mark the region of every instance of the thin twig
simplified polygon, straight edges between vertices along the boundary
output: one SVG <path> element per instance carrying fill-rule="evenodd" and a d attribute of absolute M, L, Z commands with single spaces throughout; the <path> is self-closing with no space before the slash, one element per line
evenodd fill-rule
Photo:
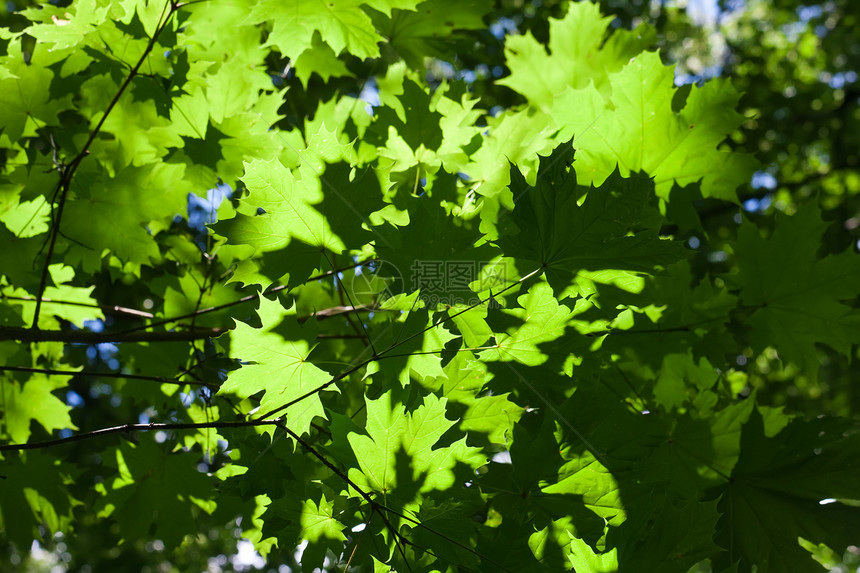
<path fill-rule="evenodd" d="M 60 226 L 71 182 L 81 162 L 89 153 L 90 147 L 100 132 L 107 119 L 155 46 L 160 35 L 169 23 L 175 11 L 175 7 L 171 0 L 167 1 L 162 17 L 167 10 L 167 15 L 163 22 L 160 22 L 135 66 L 130 71 L 123 83 L 109 103 L 100 119 L 79 152 L 69 163 L 60 169 L 61 176 L 53 196 L 57 199 L 56 215 L 52 217 L 51 233 L 48 242 L 48 247 L 37 293 L 33 319 L 30 329 L 37 330 L 44 295 L 47 285 L 49 270 L 55 249 L 57 238 L 60 233 Z"/>
<path fill-rule="evenodd" d="M 53 369 L 16 366 L 0 366 L 0 371 L 39 373 L 50 375 L 75 376 L 102 378 L 125 379 L 151 381 L 169 384 L 205 386 L 214 389 L 218 389 L 218 385 L 196 380 L 185 381 L 177 379 L 186 373 L 182 373 L 176 378 L 171 378 L 158 376 L 135 374 L 119 372 L 99 372 Z"/>
<path fill-rule="evenodd" d="M 394 343 L 379 353 L 375 353 L 369 358 L 353 366 L 330 380 L 283 405 L 263 414 L 259 419 L 267 418 L 282 411 L 299 402 L 322 391 L 341 380 L 357 370 L 367 365 L 414 338 L 423 334 L 439 325 L 481 305 L 488 302 L 500 294 L 520 284 L 544 269 L 543 266 L 522 277 L 515 282 L 505 287 L 495 294 L 491 293 L 487 298 L 482 299 L 460 311 L 440 319 L 434 323 L 400 341 Z"/>
<path fill-rule="evenodd" d="M 163 319 L 138 327 L 124 331 L 123 334 L 128 333 L 135 332 L 177 322 L 185 319 L 194 317 L 224 309 L 251 301 L 258 300 L 261 295 L 268 295 L 292 288 L 288 285 L 279 285 L 262 292 L 257 292 L 227 303 L 205 308 L 192 312 L 181 315 Z M 339 272 L 367 264 L 370 260 L 360 262 L 338 269 L 310 277 L 301 284 L 329 277 Z"/>
<path fill-rule="evenodd" d="M 52 299 L 43 297 L 41 302 L 66 306 L 76 306 L 88 308 L 96 308 L 101 310 L 106 313 L 111 313 L 134 316 L 142 318 L 151 319 L 155 316 L 151 313 L 131 308 L 113 305 L 105 305 L 76 301 Z M 38 298 L 30 296 L 12 296 L 0 294 L 0 298 L 7 300 L 14 300 L 26 302 L 37 302 Z"/>
<path fill-rule="evenodd" d="M 199 329 L 192 331 L 136 332 L 124 333 L 98 332 L 83 330 L 70 331 L 62 330 L 35 330 L 18 327 L 0 327 L 0 341 L 7 340 L 16 340 L 22 342 L 41 342 L 48 341 L 89 344 L 135 342 L 165 342 L 188 341 L 214 338 L 221 335 L 226 330 L 217 328 Z"/>
<path fill-rule="evenodd" d="M 193 423 L 163 423 L 129 424 L 100 429 L 73 435 L 68 437 L 37 442 L 18 444 L 8 444 L 0 445 L 0 451 L 14 451 L 40 449 L 91 439 L 106 435 L 121 433 L 130 433 L 136 431 L 146 431 L 161 430 L 165 431 L 189 429 L 224 428 L 239 428 L 278 424 L 277 420 L 246 420 L 244 421 Z"/>

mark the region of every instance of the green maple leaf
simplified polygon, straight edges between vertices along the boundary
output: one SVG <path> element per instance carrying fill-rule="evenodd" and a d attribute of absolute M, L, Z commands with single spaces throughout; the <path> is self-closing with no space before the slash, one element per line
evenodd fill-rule
<path fill-rule="evenodd" d="M 212 492 L 212 484 L 209 478 L 197 470 L 191 458 L 199 459 L 199 453 L 171 453 L 151 440 L 146 440 L 137 446 L 127 443 L 114 450 L 118 474 L 109 485 L 102 486 L 103 497 L 96 503 L 101 517 L 110 516 L 118 525 L 122 539 L 127 542 L 153 535 L 172 546 L 178 546 L 187 533 L 195 530 L 195 514 L 200 511 Z"/>
<path fill-rule="evenodd" d="M 38 237 L 23 239 L 17 237 L 9 231 L 4 226 L 0 226 L 0 242 L 9 247 L 4 256 L 3 264 L 0 270 L 0 274 L 4 275 L 12 284 L 37 290 L 40 278 L 38 269 L 34 268 L 33 263 L 37 259 L 44 241 Z"/>
<path fill-rule="evenodd" d="M 370 362 L 366 369 L 366 377 L 380 372 L 380 377 L 397 379 L 403 387 L 409 386 L 411 380 L 416 380 L 424 384 L 428 379 L 444 377 L 440 350 L 456 337 L 446 329 L 444 324 L 436 324 L 436 320 L 424 309 L 420 309 L 417 292 L 403 300 L 403 308 L 409 311 L 403 315 L 385 313 L 393 317 L 384 328 L 371 332 L 372 343 L 378 352 L 385 352 L 396 347 L 396 354 L 387 357 L 384 369 L 378 361 Z"/>
<path fill-rule="evenodd" d="M 164 295 L 163 316 L 168 317 L 185 315 L 193 312 L 199 308 L 207 308 L 229 303 L 236 298 L 236 289 L 222 283 L 217 283 L 211 287 L 206 284 L 206 280 L 202 273 L 194 272 L 190 269 L 185 275 L 178 277 L 167 276 L 164 281 L 153 281 L 153 285 L 157 285 L 162 288 Z M 208 315 L 197 317 L 196 324 L 203 326 L 209 325 L 216 327 L 223 324 L 223 317 Z M 199 253 L 195 252 L 194 256 L 199 257 Z M 249 288 L 247 295 L 252 292 Z"/>
<path fill-rule="evenodd" d="M 570 563 L 573 567 L 575 571 L 588 571 L 594 573 L 613 573 L 618 570 L 617 549 L 613 549 L 604 553 L 597 553 L 584 541 L 577 538 L 572 538 L 568 547 L 566 555 Z"/>
<path fill-rule="evenodd" d="M 43 22 L 29 26 L 27 33 L 35 38 L 40 42 L 52 45 L 50 49 L 55 50 L 61 50 L 75 47 L 85 42 L 90 34 L 96 31 L 97 27 L 107 21 L 107 13 L 111 10 L 109 6 L 98 6 L 96 0 L 83 0 L 65 8 L 50 6 L 23 10 L 21 14 L 34 21 Z"/>
<path fill-rule="evenodd" d="M 177 214 L 185 211 L 188 190 L 182 182 L 184 166 L 164 163 L 158 164 L 150 163 L 140 167 L 130 166 L 118 171 L 115 177 L 109 177 L 104 174 L 80 174 L 77 179 L 87 185 L 74 201 L 67 202 L 61 230 L 70 240 L 71 248 L 88 260 L 99 260 L 106 249 L 121 260 L 145 265 L 161 257 L 152 229 L 165 226 Z"/>
<path fill-rule="evenodd" d="M 542 490 L 548 494 L 582 496 L 582 502 L 585 507 L 612 525 L 617 525 L 625 520 L 626 514 L 618 482 L 611 472 L 594 458 L 589 452 L 581 456 L 577 456 L 563 464 L 559 469 L 557 478 L 553 476 L 542 476 Z M 562 455 L 567 454 L 562 448 Z"/>
<path fill-rule="evenodd" d="M 210 104 L 202 109 L 207 110 L 213 122 L 217 124 L 223 122 L 225 118 L 233 117 L 249 109 L 257 108 L 261 111 L 258 93 L 262 90 L 271 89 L 271 81 L 268 75 L 260 72 L 252 73 L 248 68 L 247 64 L 237 59 L 231 59 L 221 65 L 215 73 L 208 73 L 206 77 L 206 98 Z M 201 113 L 200 109 L 195 113 Z"/>
<path fill-rule="evenodd" d="M 493 334 L 492 330 L 486 322 L 487 309 L 485 305 L 476 306 L 471 308 L 463 303 L 458 305 L 453 305 L 449 310 L 449 314 L 452 318 L 452 321 L 463 337 L 466 347 L 475 348 L 482 346 Z"/>
<path fill-rule="evenodd" d="M 541 159 L 541 169 L 534 187 L 530 186 L 515 168 L 511 169 L 511 189 L 515 196 L 515 207 L 512 219 L 519 232 L 509 236 L 502 236 L 497 242 L 507 256 L 526 261 L 526 268 L 543 268 L 548 280 L 557 294 L 563 293 L 571 284 L 579 270 L 602 270 L 606 269 L 650 272 L 658 265 L 674 262 L 683 256 L 683 248 L 677 243 L 660 239 L 656 233 L 660 217 L 651 203 L 653 184 L 645 174 L 634 174 L 625 179 L 616 171 L 598 187 L 590 189 L 576 185 L 577 174 L 567 168 L 573 157 L 572 150 L 562 144 L 550 157 Z M 583 194 L 586 199 L 580 204 Z"/>
<path fill-rule="evenodd" d="M 0 145 L 11 148 L 22 136 L 29 137 L 36 135 L 36 129 L 43 125 L 60 126 L 59 114 L 71 107 L 73 95 L 67 94 L 56 98 L 51 96 L 50 88 L 55 75 L 48 67 L 43 67 L 38 59 L 28 64 L 20 51 L 20 44 L 16 42 L 9 45 L 10 54 L 0 59 L 0 70 L 4 70 L 6 77 L 0 77 L 0 93 L 4 94 L 3 113 L 0 117 Z"/>
<path fill-rule="evenodd" d="M 725 550 L 717 565 L 727 566 L 739 562 L 744 570 L 754 565 L 760 573 L 780 572 L 796 573 L 824 570 L 798 542 L 799 537 L 816 544 L 823 543 L 840 553 L 849 545 L 856 544 L 860 523 L 860 508 L 837 500 L 860 500 L 860 483 L 856 478 L 860 469 L 860 436 L 855 425 L 848 421 L 821 417 L 809 421 L 795 420 L 774 436 L 766 437 L 761 416 L 755 411 L 743 428 L 740 458 L 732 473 L 732 481 L 725 487 L 719 507 L 723 514 L 719 525 L 717 541 Z"/>
<path fill-rule="evenodd" d="M 455 469 L 458 464 L 464 464 L 474 469 L 486 462 L 479 449 L 467 446 L 465 437 L 446 447 L 433 448 L 442 436 L 456 422 L 446 419 L 446 400 L 433 395 L 425 396 L 422 405 L 412 412 L 406 412 L 404 405 L 393 401 L 392 392 L 387 392 L 376 400 L 366 399 L 367 409 L 366 435 L 352 433 L 347 436 L 360 467 L 350 469 L 349 476 L 358 486 L 389 495 L 396 494 L 399 487 L 402 491 L 427 492 L 435 489 L 446 490 L 455 483 Z M 408 468 L 400 467 L 404 460 L 409 460 Z"/>
<path fill-rule="evenodd" d="M 107 137 L 98 138 L 91 144 L 91 151 L 98 153 L 108 172 L 119 171 L 128 166 L 153 166 L 173 149 L 182 147 L 182 140 L 170 119 L 163 93 L 165 85 L 154 85 L 152 80 L 142 81 L 138 99 L 128 96 L 120 98 L 105 120 L 101 132 L 105 134 L 114 134 L 113 138 Z M 120 89 L 120 79 L 102 75 L 87 80 L 80 90 L 92 108 L 84 108 L 85 112 L 100 113 L 112 95 Z M 139 90 L 134 86 L 130 95 Z"/>
<path fill-rule="evenodd" d="M 306 50 L 313 47 L 313 36 L 316 31 L 333 50 L 338 55 L 344 50 L 362 59 L 379 56 L 378 42 L 384 40 L 376 31 L 370 18 L 361 7 L 365 2 L 361 0 L 313 0 L 286 4 L 277 0 L 266 0 L 254 4 L 248 17 L 248 21 L 253 23 L 272 22 L 272 29 L 267 43 L 277 48 L 285 57 L 297 58 Z"/>
<path fill-rule="evenodd" d="M 689 261 L 685 260 L 667 267 L 667 272 L 651 278 L 644 291 L 659 306 L 665 306 L 666 310 L 660 314 L 659 324 L 665 328 L 699 327 L 712 330 L 715 326 L 727 323 L 729 311 L 737 306 L 738 298 L 730 293 L 727 288 L 715 286 L 711 280 L 703 280 L 694 286 L 694 279 Z"/>
<path fill-rule="evenodd" d="M 323 200 L 318 180 L 305 174 L 299 179 L 276 159 L 270 161 L 257 160 L 247 163 L 243 179 L 249 190 L 248 202 L 266 211 L 262 214 L 245 220 L 244 224 L 232 227 L 230 236 L 238 243 L 251 245 L 262 251 L 275 250 L 287 246 L 294 238 L 312 247 L 323 248 L 339 254 L 344 248 L 342 241 L 334 232 L 325 217 L 311 206 Z"/>
<path fill-rule="evenodd" d="M 548 154 L 558 145 L 554 137 L 557 131 L 552 118 L 544 113 L 530 109 L 515 111 L 507 111 L 494 118 L 487 119 L 489 133 L 484 139 L 480 148 L 471 155 L 469 163 L 464 167 L 464 172 L 468 174 L 474 186 L 475 191 L 483 196 L 482 229 L 486 234 L 491 235 L 490 230 L 494 229 L 501 207 L 513 210 L 513 200 L 508 186 L 510 182 L 510 165 L 515 164 L 530 181 L 534 181 L 539 162 L 537 158 L 538 154 Z"/>
<path fill-rule="evenodd" d="M 318 505 L 312 500 L 305 500 L 301 521 L 303 533 L 302 538 L 311 541 L 317 541 L 320 537 L 324 537 L 342 541 L 346 539 L 342 532 L 343 527 L 333 516 L 334 501 L 328 502 L 323 494 Z"/>
<path fill-rule="evenodd" d="M 79 327 L 83 327 L 85 321 L 104 319 L 104 314 L 96 305 L 96 300 L 92 298 L 93 286 L 85 288 L 70 285 L 75 273 L 73 268 L 59 264 L 49 266 L 49 274 L 56 286 L 47 286 L 43 297 L 50 300 L 65 301 L 78 304 L 59 304 L 51 302 L 43 302 L 40 317 L 40 325 L 44 328 L 57 328 L 57 321 L 51 317 L 57 317 L 71 322 Z M 21 308 L 21 315 L 27 324 L 32 323 L 35 308 L 35 300 L 20 300 L 10 304 Z M 5 294 L 14 296 L 35 298 L 23 289 L 8 289 L 3 289 Z"/>
<path fill-rule="evenodd" d="M 580 89 L 569 88 L 555 99 L 551 113 L 560 129 L 559 138 L 564 141 L 572 137 L 578 153 L 576 166 L 579 182 L 600 184 L 618 167 L 622 174 L 643 171 L 654 177 L 657 196 L 667 200 L 674 182 L 682 187 L 701 180 L 702 196 L 736 201 L 736 188 L 749 180 L 757 164 L 751 157 L 718 149 L 718 145 L 744 120 L 734 109 L 741 95 L 725 80 L 714 80 L 701 87 L 693 87 L 682 110 L 675 112 L 672 106 L 675 91 L 673 70 L 663 65 L 657 53 L 647 52 L 638 56 L 609 78 L 610 88 L 605 96 L 593 85 Z"/>
<path fill-rule="evenodd" d="M 328 44 L 324 43 L 316 31 L 312 40 L 312 46 L 304 51 L 295 61 L 296 75 L 306 89 L 311 75 L 315 73 L 326 82 L 332 77 L 339 77 L 352 75 L 342 60 L 338 59 L 337 55 Z"/>
<path fill-rule="evenodd" d="M 369 168 L 353 168 L 346 161 L 325 166 L 325 171 L 320 177 L 325 193 L 322 202 L 316 206 L 328 221 L 337 221 L 337 234 L 348 250 L 360 251 L 365 245 L 378 236 L 372 225 L 377 213 L 386 208 L 383 198 L 383 192 L 375 172 Z"/>
<path fill-rule="evenodd" d="M 741 272 L 735 278 L 741 286 L 740 301 L 751 313 L 748 318 L 753 346 L 759 351 L 769 346 L 775 347 L 783 359 L 795 363 L 814 377 L 817 373 L 819 363 L 815 343 L 823 343 L 848 356 L 860 330 L 860 312 L 846 304 L 860 293 L 860 256 L 850 250 L 821 258 L 816 254 L 825 228 L 818 207 L 807 204 L 792 217 L 778 216 L 775 230 L 769 238 L 763 238 L 752 223 L 747 222 L 740 228 L 737 249 L 738 264 Z"/>
<path fill-rule="evenodd" d="M 603 348 L 608 351 L 626 353 L 637 358 L 631 368 L 636 371 L 646 365 L 656 370 L 662 369 L 664 356 L 692 354 L 698 364 L 704 358 L 712 364 L 721 364 L 727 354 L 736 350 L 736 343 L 728 333 L 726 325 L 731 321 L 731 313 L 737 306 L 738 298 L 722 285 L 717 287 L 711 279 L 701 280 L 696 284 L 688 261 L 684 260 L 668 266 L 665 272 L 649 278 L 638 295 L 663 311 L 647 320 L 636 320 L 632 327 L 625 331 L 626 340 L 622 337 L 609 336 L 604 340 Z"/>
<path fill-rule="evenodd" d="M 712 539 L 719 516 L 717 509 L 717 501 L 691 501 L 684 504 L 674 504 L 652 498 L 653 511 L 636 516 L 618 528 L 611 529 L 607 537 L 607 545 L 614 545 L 617 538 L 617 559 L 622 566 L 618 571 L 651 571 L 663 573 L 686 571 L 695 564 L 713 555 L 718 549 Z"/>
<path fill-rule="evenodd" d="M 663 362 L 659 377 L 654 387 L 654 394 L 656 402 L 669 410 L 680 407 L 687 401 L 689 392 L 696 390 L 705 391 L 715 384 L 719 375 L 704 359 L 697 365 L 689 354 L 668 354 L 663 356 Z"/>
<path fill-rule="evenodd" d="M 444 84 L 435 91 L 435 109 L 442 114 L 440 125 L 443 133 L 442 142 L 436 152 L 446 171 L 450 173 L 464 172 L 469 160 L 469 154 L 472 150 L 471 145 L 474 141 L 480 140 L 481 127 L 477 126 L 476 122 L 484 116 L 483 110 L 476 107 L 480 99 L 472 99 L 471 95 L 466 92 L 461 95 L 459 101 L 452 99 L 460 92 L 461 86 L 457 86 L 450 89 Z"/>
<path fill-rule="evenodd" d="M 446 59 L 452 54 L 460 39 L 457 30 L 479 30 L 485 28 L 483 17 L 492 10 L 492 4 L 486 0 L 428 0 L 417 4 L 414 10 L 393 9 L 387 17 L 381 14 L 372 14 L 373 21 L 380 33 L 388 39 L 388 44 L 413 68 L 422 69 L 427 56 Z M 373 3 L 367 3 L 378 10 L 385 11 Z"/>
<path fill-rule="evenodd" d="M 31 201 L 20 202 L 13 206 L 9 204 L 5 209 L 0 204 L 0 220 L 16 237 L 25 238 L 39 235 L 49 230 L 50 208 L 44 196 L 40 196 Z"/>
<path fill-rule="evenodd" d="M 478 278 L 480 271 L 499 252 L 487 243 L 476 246 L 482 236 L 477 228 L 477 220 L 463 218 L 449 213 L 436 195 L 396 199 L 409 214 L 409 225 L 398 227 L 386 224 L 373 229 L 376 236 L 375 249 L 378 257 L 396 269 L 401 279 L 403 292 L 410 293 L 420 288 L 423 300 L 434 300 L 449 304 L 472 302 L 477 299 L 468 285 Z"/>
<path fill-rule="evenodd" d="M 406 142 L 412 150 L 417 150 L 421 145 L 430 150 L 437 150 L 444 139 L 440 123 L 442 116 L 431 104 L 431 97 L 419 84 L 408 78 L 404 78 L 400 86 L 386 86 L 395 90 L 381 93 L 380 99 L 384 105 L 376 109 L 374 121 L 368 132 L 368 141 L 381 145 L 385 144 L 389 137 L 389 130 L 393 127 Z M 391 72 L 389 72 L 388 84 L 392 84 Z"/>
<path fill-rule="evenodd" d="M 246 362 L 239 370 L 231 372 L 219 390 L 219 394 L 232 393 L 244 398 L 263 392 L 259 408 L 261 414 L 283 405 L 321 386 L 330 380 L 331 376 L 307 360 L 313 348 L 314 332 L 300 327 L 296 318 L 295 305 L 290 309 L 283 308 L 280 303 L 261 297 L 258 312 L 262 325 L 261 329 L 239 322 L 230 335 L 231 350 L 235 356 Z M 306 433 L 315 417 L 326 418 L 319 395 L 313 394 L 284 411 L 281 415 L 286 415 L 286 422 L 293 431 L 300 434 Z"/>
<path fill-rule="evenodd" d="M 481 511 L 485 505 L 475 488 L 462 488 L 456 492 L 432 492 L 423 499 L 419 508 L 411 514 L 424 526 L 411 528 L 410 537 L 420 547 L 436 546 L 437 570 L 446 562 L 473 569 L 481 565 L 480 556 L 470 549 L 476 545 L 476 529 L 474 521 L 462 518 L 466 515 L 473 515 Z M 457 540 L 459 544 L 450 543 L 438 545 L 436 540 L 441 535 Z"/>
<path fill-rule="evenodd" d="M 467 358 L 467 353 L 459 352 L 445 367 L 445 376 L 436 379 L 440 386 L 441 394 L 452 404 L 448 409 L 453 409 L 457 404 L 467 407 L 461 416 L 459 428 L 463 431 L 470 432 L 473 437 L 476 432 L 485 434 L 489 443 L 506 444 L 512 440 L 514 427 L 525 410 L 513 401 L 509 393 L 496 394 L 484 392 L 486 383 L 491 379 L 486 368 L 481 362 Z"/>
<path fill-rule="evenodd" d="M 9 436 L 12 442 L 25 443 L 31 434 L 30 426 L 32 421 L 36 421 L 48 432 L 65 429 L 77 429 L 68 415 L 72 408 L 66 404 L 52 393 L 56 389 L 65 387 L 69 377 L 49 377 L 43 374 L 34 374 L 22 384 L 12 378 L 9 373 L 4 373 L 0 381 L 3 400 L 2 404 L 3 416 L 2 428 L 4 433 Z"/>
<path fill-rule="evenodd" d="M 0 529 L 6 538 L 21 547 L 26 547 L 42 535 L 37 529 L 46 526 L 50 532 L 67 530 L 72 520 L 72 506 L 79 502 L 71 495 L 67 487 L 72 467 L 55 456 L 51 456 L 37 451 L 32 451 L 25 454 L 5 454 L 2 463 L 2 487 L 0 487 Z"/>
<path fill-rule="evenodd" d="M 427 0 L 366 0 L 364 4 L 375 10 L 379 11 L 387 15 L 391 15 L 394 10 L 406 10 L 408 11 L 415 10 L 418 5 L 426 1 Z"/>
<path fill-rule="evenodd" d="M 547 416 L 526 416 L 513 429 L 513 443 L 509 449 L 511 464 L 490 463 L 487 472 L 481 474 L 475 481 L 490 498 L 491 507 L 504 516 L 500 527 L 492 533 L 494 555 L 504 556 L 506 565 L 516 564 L 519 570 L 529 570 L 534 567 L 535 559 L 554 569 L 561 568 L 562 547 L 570 543 L 571 537 L 583 537 L 593 544 L 602 534 L 604 527 L 604 517 L 599 510 L 595 511 L 594 502 L 597 497 L 557 484 L 559 468 L 562 462 L 559 445 L 553 435 L 555 425 Z M 612 478 L 608 473 L 596 468 L 585 473 L 592 479 L 591 486 L 597 486 L 600 479 Z M 601 505 L 611 503 L 608 494 L 597 502 Z M 597 487 L 586 487 L 589 493 L 596 491 Z"/>
<path fill-rule="evenodd" d="M 611 74 L 621 69 L 634 56 L 641 52 L 656 40 L 655 30 L 647 26 L 641 26 L 634 31 L 616 30 L 606 39 L 612 16 L 602 17 L 598 3 L 579 2 L 570 4 L 567 14 L 561 20 L 549 18 L 549 52 L 530 33 L 508 36 L 505 47 L 506 62 L 512 74 L 497 82 L 525 95 L 530 102 L 546 111 L 551 107 L 555 96 L 567 88 L 582 89 L 592 84 L 598 91 L 602 90 Z"/>
<path fill-rule="evenodd" d="M 568 307 L 559 304 L 553 295 L 551 287 L 542 282 L 532 286 L 527 293 L 518 298 L 520 308 L 504 309 L 498 313 L 516 321 L 517 325 L 508 327 L 506 331 L 495 333 L 495 347 L 479 353 L 481 360 L 494 361 L 514 361 L 533 366 L 546 362 L 549 356 L 541 346 L 554 341 L 562 336 L 569 325 L 574 314 Z"/>
<path fill-rule="evenodd" d="M 239 212 L 235 217 L 220 221 L 211 227 L 234 245 L 248 245 L 254 248 L 255 255 L 262 258 L 261 264 L 271 267 L 264 273 L 272 282 L 289 272 L 291 281 L 301 281 L 322 265 L 324 259 L 321 255 L 326 251 L 339 255 L 346 247 L 340 237 L 334 232 L 328 219 L 314 206 L 325 201 L 316 165 L 322 165 L 319 158 L 310 153 L 304 157 L 308 163 L 301 171 L 301 176 L 296 176 L 277 159 L 265 160 L 258 159 L 246 164 L 243 180 L 251 193 L 243 203 L 245 210 L 258 208 L 263 211 L 253 216 Z M 246 282 L 265 282 L 259 278 L 252 278 Z"/>
<path fill-rule="evenodd" d="M 342 541 L 346 541 L 346 537 L 343 533 L 344 526 L 334 516 L 335 501 L 328 501 L 324 493 L 318 504 L 311 499 L 303 500 L 299 518 L 300 528 L 299 539 L 307 540 L 309 544 L 302 556 L 302 565 L 308 568 L 322 566 L 329 548 L 336 551 L 343 547 Z"/>
<path fill-rule="evenodd" d="M 694 499 L 706 488 L 725 484 L 739 456 L 741 428 L 754 408 L 749 400 L 726 407 L 708 417 L 699 418 L 689 414 L 671 420 L 631 413 L 624 401 L 617 400 L 618 393 L 628 381 L 613 385 L 611 369 L 592 379 L 581 381 L 571 399 L 554 407 L 562 421 L 563 438 L 560 450 L 566 462 L 557 472 L 557 482 L 548 490 L 583 495 L 587 506 L 614 526 L 618 526 L 628 517 L 650 513 L 654 507 L 653 496 L 658 492 L 666 496 L 665 501 L 680 507 Z"/>

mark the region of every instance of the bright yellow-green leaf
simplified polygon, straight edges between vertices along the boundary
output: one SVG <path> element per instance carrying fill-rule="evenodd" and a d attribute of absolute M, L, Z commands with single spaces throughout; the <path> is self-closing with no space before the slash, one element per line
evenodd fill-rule
<path fill-rule="evenodd" d="M 315 344 L 304 337 L 314 335 L 297 324 L 295 308 L 284 309 L 280 303 L 261 297 L 258 312 L 262 324 L 262 328 L 255 328 L 240 321 L 230 335 L 232 353 L 246 363 L 240 369 L 231 373 L 218 392 L 222 394 L 234 394 L 242 398 L 261 394 L 259 409 L 261 415 L 310 393 L 307 397 L 279 413 L 278 417 L 286 416 L 287 424 L 297 433 L 306 433 L 315 417 L 326 418 L 319 394 L 312 392 L 330 380 L 331 376 L 310 362 L 309 356 Z M 336 386 L 329 386 L 328 391 L 336 390 Z"/>

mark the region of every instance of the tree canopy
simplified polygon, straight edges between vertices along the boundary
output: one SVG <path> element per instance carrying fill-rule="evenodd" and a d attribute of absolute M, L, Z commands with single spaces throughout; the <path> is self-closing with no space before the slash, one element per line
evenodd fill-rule
<path fill-rule="evenodd" d="M 351 571 L 804 572 L 860 561 L 860 452 L 858 344 L 860 340 L 860 177 L 857 170 L 859 48 L 849 32 L 859 17 L 853 3 L 715 3 L 707 15 L 669 3 L 452 0 L 76 0 L 21 6 L 3 15 L 0 37 L 0 561 L 2 569 L 38 570 L 37 549 L 75 571 L 242 570 L 251 567 L 236 547 L 253 547 L 269 571 Z"/>

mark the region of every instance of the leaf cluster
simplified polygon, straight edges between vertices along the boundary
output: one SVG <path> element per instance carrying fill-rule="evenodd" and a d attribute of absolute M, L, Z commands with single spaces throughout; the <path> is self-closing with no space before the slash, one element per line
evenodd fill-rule
<path fill-rule="evenodd" d="M 547 22 L 545 38 L 528 33 L 505 40 L 505 77 L 475 90 L 468 82 L 426 80 L 427 65 L 451 59 L 485 35 L 493 4 L 479 0 L 126 1 L 78 0 L 66 6 L 38 5 L 19 12 L 27 25 L 0 31 L 0 253 L 0 540 L 20 550 L 64 538 L 73 565 L 135 570 L 148 552 L 190 570 L 244 538 L 270 563 L 304 571 L 690 571 L 809 571 L 819 566 L 807 548 L 822 545 L 839 552 L 859 542 L 858 426 L 853 416 L 803 416 L 759 396 L 742 365 L 765 356 L 811 381 L 828 376 L 827 359 L 856 355 L 860 322 L 860 254 L 824 248 L 828 224 L 813 200 L 768 225 L 749 217 L 722 231 L 721 265 L 709 266 L 688 237 L 707 234 L 702 205 L 737 209 L 738 193 L 757 167 L 757 160 L 722 144 L 742 123 L 737 89 L 725 78 L 681 89 L 654 48 L 654 29 L 614 29 L 595 3 L 571 3 Z M 517 102 L 489 112 L 512 89 Z"/>

